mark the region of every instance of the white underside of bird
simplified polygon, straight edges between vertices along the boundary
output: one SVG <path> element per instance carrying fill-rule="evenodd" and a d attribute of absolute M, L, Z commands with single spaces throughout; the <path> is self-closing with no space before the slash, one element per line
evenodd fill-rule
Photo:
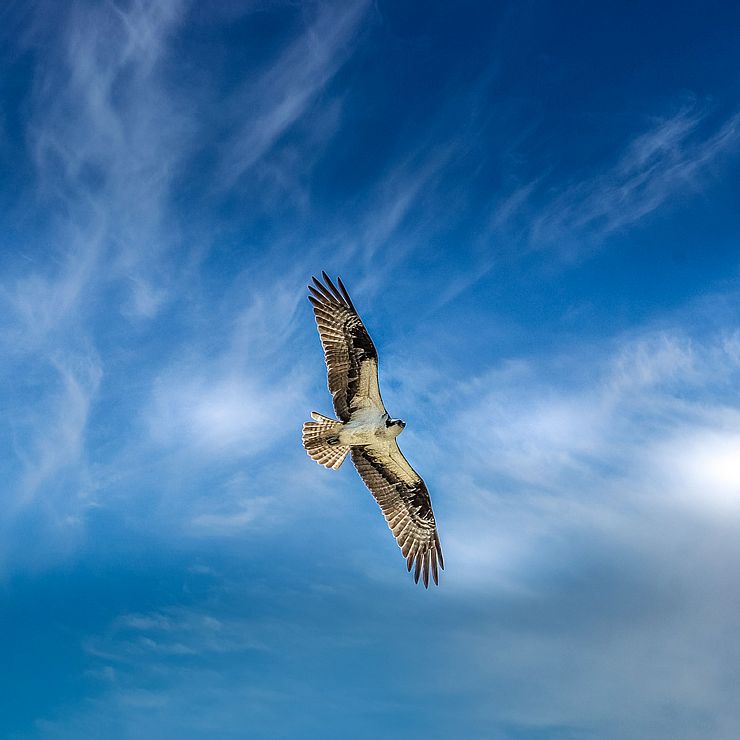
<path fill-rule="evenodd" d="M 363 446 L 367 445 L 378 446 L 384 446 L 399 435 L 404 427 L 395 425 L 389 427 L 385 424 L 389 419 L 389 415 L 385 412 L 373 407 L 360 409 L 352 414 L 350 421 L 344 424 L 338 436 L 340 444 L 351 446 Z"/>

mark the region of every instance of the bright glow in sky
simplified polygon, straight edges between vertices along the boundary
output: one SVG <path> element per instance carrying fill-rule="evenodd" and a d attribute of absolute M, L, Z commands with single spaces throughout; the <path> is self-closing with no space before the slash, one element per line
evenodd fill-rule
<path fill-rule="evenodd" d="M 17 740 L 279 738 L 567 740 L 641 738 L 736 740 L 740 735 L 740 223 L 739 5 L 727 2 L 586 3 L 236 0 L 227 3 L 174 0 L 32 0 L 3 6 L 0 51 L 0 473 L 0 736 Z M 447 564 L 438 589 L 415 588 L 379 511 L 349 463 L 336 473 L 313 464 L 300 446 L 301 426 L 311 411 L 331 412 L 322 355 L 305 287 L 320 270 L 343 277 L 379 350 L 383 396 L 391 414 L 408 422 L 399 444 L 431 490 Z"/>
<path fill-rule="evenodd" d="M 717 507 L 719 513 L 724 516 L 731 514 L 734 508 L 736 515 L 740 515 L 740 434 L 714 431 L 707 433 L 696 433 L 668 444 L 662 455 L 663 464 L 674 471 L 676 485 L 687 489 L 694 504 L 701 508 Z"/>

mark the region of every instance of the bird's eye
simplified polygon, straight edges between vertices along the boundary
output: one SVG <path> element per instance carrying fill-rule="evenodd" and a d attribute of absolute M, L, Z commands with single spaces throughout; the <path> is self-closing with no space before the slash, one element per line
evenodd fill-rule
<path fill-rule="evenodd" d="M 391 424 L 393 423 L 391 419 L 386 419 L 385 423 L 387 428 L 388 428 L 393 425 Z"/>

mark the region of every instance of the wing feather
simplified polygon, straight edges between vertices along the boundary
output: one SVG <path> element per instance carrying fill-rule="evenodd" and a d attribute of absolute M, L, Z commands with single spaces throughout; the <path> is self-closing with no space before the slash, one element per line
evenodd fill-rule
<path fill-rule="evenodd" d="M 322 276 L 324 279 L 326 285 L 336 301 L 343 304 L 344 300 L 343 297 L 337 289 L 326 272 L 322 270 Z"/>
<path fill-rule="evenodd" d="M 337 278 L 339 287 L 344 298 L 351 309 L 357 313 L 357 312 L 347 290 L 344 285 L 339 275 Z"/>
<path fill-rule="evenodd" d="M 309 300 L 312 305 L 325 356 L 328 374 L 328 382 L 335 410 L 340 420 L 349 421 L 353 410 L 370 403 L 385 411 L 380 394 L 377 375 L 377 351 L 341 280 L 338 289 L 326 273 L 322 272 L 323 282 L 313 276 L 313 285 L 309 285 Z"/>
<path fill-rule="evenodd" d="M 444 568 L 440 543 L 429 494 L 424 482 L 406 460 L 394 440 L 383 447 L 369 446 L 351 448 L 352 460 L 366 485 L 380 506 L 406 561 L 408 570 L 414 569 L 414 578 L 417 583 L 421 577 L 426 588 L 429 584 L 430 568 L 433 581 L 438 584 L 438 567 Z"/>

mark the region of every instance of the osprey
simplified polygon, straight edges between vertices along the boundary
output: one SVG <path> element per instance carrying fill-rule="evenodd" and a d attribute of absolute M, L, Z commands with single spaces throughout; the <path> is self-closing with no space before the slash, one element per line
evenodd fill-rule
<path fill-rule="evenodd" d="M 438 567 L 445 568 L 429 494 L 424 482 L 400 452 L 396 439 L 405 427 L 405 421 L 391 418 L 384 406 L 379 389 L 377 351 L 342 282 L 338 279 L 339 290 L 324 271 L 322 282 L 313 277 L 313 285 L 308 286 L 328 371 L 328 384 L 339 421 L 311 412 L 312 421 L 303 425 L 302 439 L 304 448 L 312 459 L 330 469 L 338 469 L 349 453 L 358 472 L 380 506 L 411 571 L 413 565 L 415 583 L 422 574 L 425 587 L 429 585 L 430 568 L 434 582 L 438 585 Z"/>

